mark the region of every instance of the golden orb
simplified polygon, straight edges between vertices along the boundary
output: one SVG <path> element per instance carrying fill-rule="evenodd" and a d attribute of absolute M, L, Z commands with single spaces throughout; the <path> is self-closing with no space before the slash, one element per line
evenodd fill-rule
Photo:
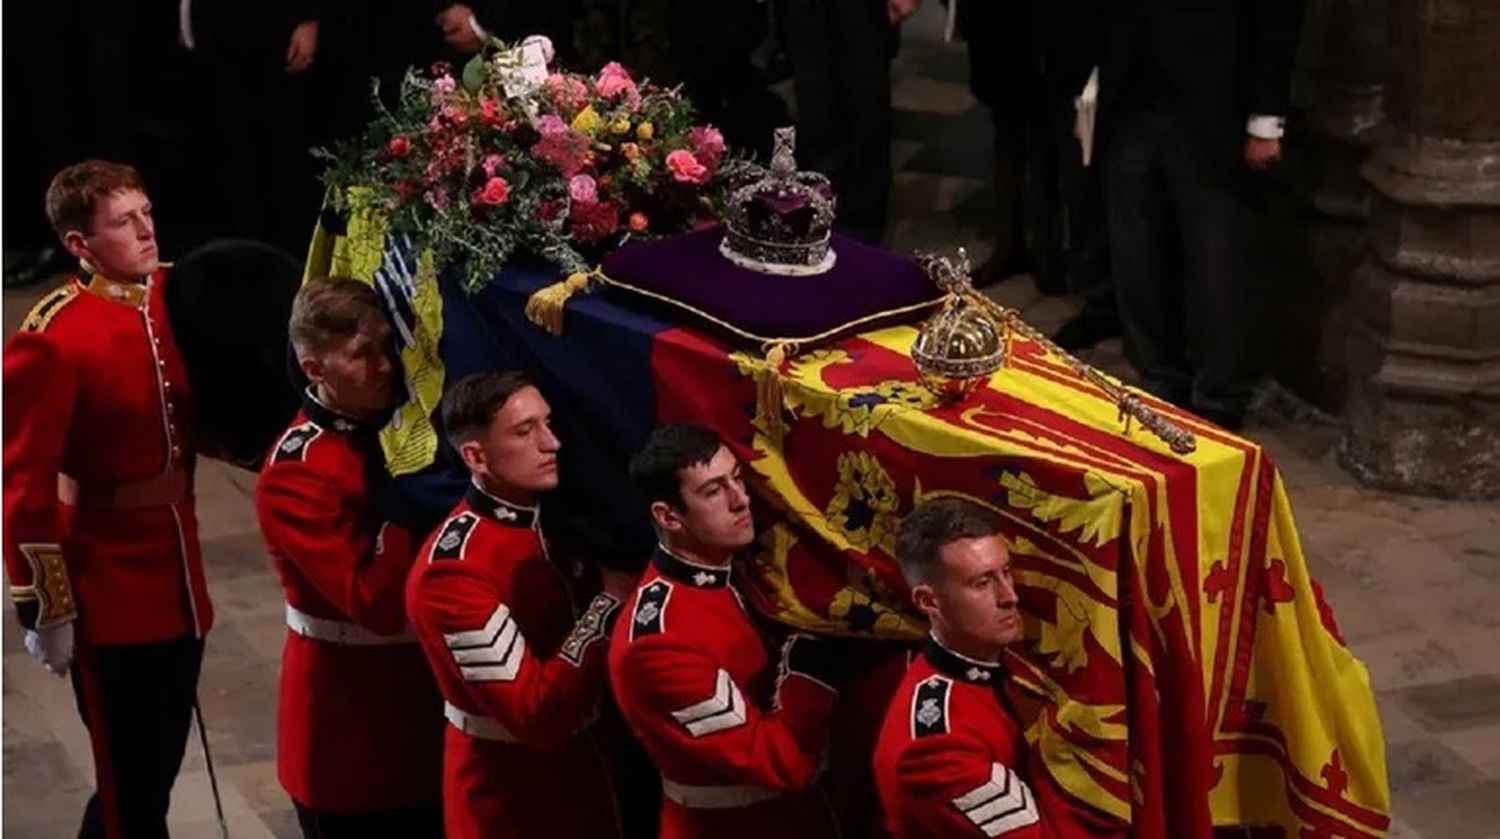
<path fill-rule="evenodd" d="M 1004 361 L 1005 344 L 1001 329 L 990 315 L 969 303 L 963 295 L 952 295 L 945 303 L 942 309 L 924 323 L 912 348 L 911 356 L 920 374 L 923 385 L 942 401 L 950 403 L 963 400 L 1000 368 Z"/>

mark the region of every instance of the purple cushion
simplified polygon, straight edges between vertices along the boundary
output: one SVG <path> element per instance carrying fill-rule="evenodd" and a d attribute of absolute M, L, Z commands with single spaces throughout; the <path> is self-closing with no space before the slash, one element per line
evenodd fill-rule
<path fill-rule="evenodd" d="M 730 262 L 718 250 L 725 228 L 718 226 L 661 240 L 629 243 L 605 257 L 602 268 L 611 289 L 649 299 L 736 343 L 758 345 L 771 341 L 796 341 L 804 351 L 849 334 L 920 319 L 943 295 L 911 258 L 876 248 L 835 233 L 831 244 L 838 256 L 833 269 L 816 276 L 781 276 L 758 273 Z"/>

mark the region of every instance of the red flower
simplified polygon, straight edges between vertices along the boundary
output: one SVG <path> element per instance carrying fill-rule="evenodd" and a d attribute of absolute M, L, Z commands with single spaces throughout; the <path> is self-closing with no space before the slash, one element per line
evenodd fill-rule
<path fill-rule="evenodd" d="M 403 158 L 409 155 L 412 147 L 410 139 L 403 135 L 396 135 L 390 141 L 388 147 L 390 154 L 399 158 Z"/>
<path fill-rule="evenodd" d="M 482 121 L 491 126 L 498 126 L 503 120 L 503 115 L 498 101 L 492 98 L 485 98 L 481 104 L 480 114 Z"/>
<path fill-rule="evenodd" d="M 630 214 L 628 221 L 629 230 L 634 233 L 641 233 L 646 232 L 649 227 L 649 220 L 645 214 L 637 211 Z"/>
<path fill-rule="evenodd" d="M 611 202 L 600 202 L 586 205 L 573 205 L 570 219 L 572 223 L 572 235 L 585 242 L 592 242 L 604 239 L 619 230 L 618 208 Z"/>
<path fill-rule="evenodd" d="M 491 177 L 477 193 L 478 202 L 494 206 L 502 204 L 508 200 L 509 186 L 506 180 L 500 177 Z"/>
<path fill-rule="evenodd" d="M 451 70 L 451 65 L 446 61 L 437 61 L 431 65 L 430 70 L 432 77 L 439 77 L 449 74 Z"/>

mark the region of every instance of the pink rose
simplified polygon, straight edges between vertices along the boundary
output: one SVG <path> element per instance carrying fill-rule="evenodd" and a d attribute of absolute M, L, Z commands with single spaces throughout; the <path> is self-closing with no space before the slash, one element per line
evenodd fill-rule
<path fill-rule="evenodd" d="M 456 82 L 452 76 L 445 74 L 436 79 L 433 86 L 435 91 L 443 93 L 452 93 L 456 88 Z"/>
<path fill-rule="evenodd" d="M 595 90 L 602 96 L 606 98 L 613 98 L 624 95 L 634 98 L 637 92 L 635 83 L 626 70 L 617 62 L 609 62 L 600 71 L 595 81 Z"/>
<path fill-rule="evenodd" d="M 719 130 L 711 126 L 698 126 L 691 129 L 688 135 L 689 142 L 693 144 L 693 154 L 705 167 L 712 168 L 716 167 L 720 157 L 726 149 L 724 138 Z"/>
<path fill-rule="evenodd" d="M 570 179 L 569 186 L 569 194 L 574 203 L 585 204 L 595 203 L 598 199 L 597 185 L 593 177 L 586 174 L 577 174 Z"/>
<path fill-rule="evenodd" d="M 668 154 L 665 161 L 675 180 L 679 182 L 694 184 L 702 184 L 707 180 L 708 170 L 692 153 L 686 150 L 677 150 Z"/>
<path fill-rule="evenodd" d="M 508 201 L 509 185 L 502 177 L 491 177 L 479 192 L 479 198 L 481 202 L 492 206 L 502 204 Z"/>
<path fill-rule="evenodd" d="M 538 132 L 544 136 L 568 132 L 570 129 L 566 122 L 558 116 L 554 114 L 545 114 L 538 119 L 536 126 Z"/>
<path fill-rule="evenodd" d="M 396 157 L 405 157 L 410 154 L 412 148 L 410 139 L 403 135 L 397 135 L 390 140 L 388 148 L 390 154 Z"/>

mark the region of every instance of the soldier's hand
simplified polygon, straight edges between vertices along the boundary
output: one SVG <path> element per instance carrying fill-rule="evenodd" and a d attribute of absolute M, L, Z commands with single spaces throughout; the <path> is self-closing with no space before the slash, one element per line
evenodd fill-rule
<path fill-rule="evenodd" d="M 290 74 L 301 74 L 312 65 L 317 50 L 319 30 L 319 25 L 316 20 L 301 22 L 293 31 L 285 56 L 285 71 Z"/>
<path fill-rule="evenodd" d="M 915 13 L 920 6 L 921 0 L 887 0 L 888 15 L 891 25 L 897 25 Z"/>
<path fill-rule="evenodd" d="M 74 630 L 72 620 L 58 625 L 39 630 L 25 630 L 25 645 L 27 652 L 45 666 L 48 671 L 58 676 L 66 675 L 72 662 L 74 651 Z"/>
<path fill-rule="evenodd" d="M 639 573 L 628 572 L 610 568 L 601 567 L 601 575 L 603 590 L 623 603 L 633 594 L 639 579 Z"/>
<path fill-rule="evenodd" d="M 482 46 L 483 42 L 474 25 L 474 14 L 471 7 L 463 3 L 454 3 L 439 13 L 437 21 L 446 42 L 455 49 L 465 53 L 477 52 Z"/>

